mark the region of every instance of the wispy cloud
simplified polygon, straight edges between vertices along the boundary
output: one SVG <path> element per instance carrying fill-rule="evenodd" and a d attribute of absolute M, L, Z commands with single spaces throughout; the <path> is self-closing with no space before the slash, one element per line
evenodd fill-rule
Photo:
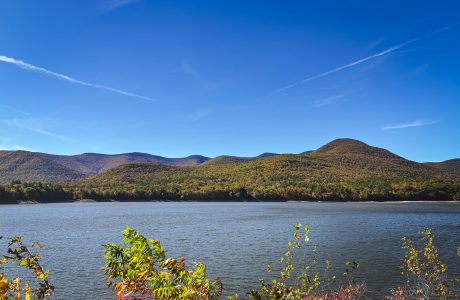
<path fill-rule="evenodd" d="M 7 110 L 19 113 L 23 115 L 31 115 L 30 113 L 23 110 L 8 106 L 9 105 L 0 105 L 0 107 L 7 109 Z"/>
<path fill-rule="evenodd" d="M 385 131 L 390 130 L 404 129 L 407 128 L 417 127 L 434 124 L 438 122 L 436 121 L 431 121 L 417 120 L 415 121 L 409 122 L 395 125 L 385 126 L 381 128 L 381 129 Z"/>
<path fill-rule="evenodd" d="M 196 78 L 199 77 L 199 74 L 195 68 L 193 68 L 188 59 L 183 59 L 181 63 L 181 70 L 183 74 L 189 75 Z"/>
<path fill-rule="evenodd" d="M 92 83 L 84 81 L 59 73 L 40 67 L 30 64 L 21 60 L 1 55 L 0 56 L 0 61 L 7 63 L 12 64 L 23 69 L 47 75 L 63 80 L 76 84 L 79 84 L 85 86 L 104 90 L 119 94 L 130 97 L 132 97 L 149 101 L 154 101 L 154 99 L 145 96 L 132 93 L 126 91 L 103 85 L 99 84 Z"/>
<path fill-rule="evenodd" d="M 304 84 L 308 82 L 328 76 L 346 69 L 348 69 L 366 62 L 389 54 L 395 51 L 415 42 L 433 35 L 450 29 L 453 25 L 442 28 L 425 34 L 396 45 L 374 54 L 341 66 L 335 68 L 315 75 L 311 76 L 278 89 L 267 95 L 268 96 L 285 91 Z"/>
<path fill-rule="evenodd" d="M 368 43 L 365 47 L 366 50 L 372 50 L 381 45 L 385 40 L 386 39 L 380 38 L 375 40 L 374 40 Z"/>
<path fill-rule="evenodd" d="M 316 107 L 320 107 L 324 106 L 337 102 L 342 99 L 347 95 L 343 94 L 339 94 L 339 95 L 330 96 L 322 99 L 316 100 L 314 106 Z"/>
<path fill-rule="evenodd" d="M 31 149 L 26 147 L 20 146 L 22 145 L 10 144 L 6 144 L 0 143 L 0 150 L 17 150 L 30 151 L 34 151 Z"/>
<path fill-rule="evenodd" d="M 123 6 L 137 2 L 139 1 L 137 0 L 109 0 L 111 1 L 107 1 L 107 5 L 109 10 L 115 9 L 120 7 Z"/>
<path fill-rule="evenodd" d="M 207 116 L 210 112 L 206 110 L 202 111 L 200 111 L 195 114 L 192 118 L 192 121 L 195 122 L 199 121 Z"/>
<path fill-rule="evenodd" d="M 2 120 L 3 123 L 9 126 L 25 129 L 44 135 L 62 140 L 63 141 L 68 142 L 75 143 L 76 141 L 68 137 L 62 135 L 56 134 L 51 132 L 39 125 L 36 119 L 31 119 L 27 118 L 25 119 L 17 118 L 13 118 L 15 119 L 10 119 Z"/>
<path fill-rule="evenodd" d="M 7 137 L 4 137 L 0 136 L 0 150 L 20 150 L 29 151 L 33 151 L 32 149 L 15 144 L 12 143 L 12 139 Z"/>
<path fill-rule="evenodd" d="M 37 128 L 28 127 L 27 129 L 29 129 L 38 133 L 52 137 L 60 139 L 64 141 L 70 142 L 74 143 L 76 141 L 74 140 L 69 138 L 61 135 L 55 134 L 43 129 Z"/>

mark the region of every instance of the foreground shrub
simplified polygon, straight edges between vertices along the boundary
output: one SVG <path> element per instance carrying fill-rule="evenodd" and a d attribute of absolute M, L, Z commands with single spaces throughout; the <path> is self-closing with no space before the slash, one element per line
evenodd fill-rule
<path fill-rule="evenodd" d="M 438 248 L 434 244 L 434 235 L 429 228 L 425 228 L 423 231 L 419 232 L 420 239 L 417 243 L 406 237 L 402 238 L 405 255 L 402 264 L 402 274 L 406 279 L 406 284 L 404 287 L 392 290 L 390 295 L 387 299 L 399 300 L 420 299 L 460 299 L 460 294 L 458 290 L 459 279 L 455 279 L 449 280 L 447 274 L 448 266 L 440 260 Z M 460 257 L 460 247 L 456 252 Z"/>
<path fill-rule="evenodd" d="M 316 257 L 316 245 L 311 245 L 309 235 L 310 231 L 309 227 L 299 224 L 295 224 L 294 227 L 293 239 L 288 242 L 286 252 L 279 260 L 280 265 L 278 278 L 271 280 L 259 279 L 261 286 L 259 290 L 250 290 L 247 295 L 256 300 L 268 299 L 285 300 L 324 300 L 328 299 L 341 300 L 346 300 L 359 299 L 365 294 L 365 286 L 363 282 L 358 283 L 348 279 L 348 283 L 337 282 L 337 276 L 333 276 L 328 274 L 332 264 L 327 260 L 324 266 L 318 266 L 318 261 Z M 358 268 L 358 263 L 354 262 L 347 262 L 345 271 L 342 274 L 345 278 L 349 276 L 350 272 Z M 267 270 L 269 273 L 273 273 L 273 265 L 268 265 Z"/>
<path fill-rule="evenodd" d="M 171 300 L 175 299 L 196 300 L 216 300 L 222 297 L 222 284 L 218 277 L 211 282 L 206 276 L 206 266 L 202 263 L 195 263 L 194 269 L 186 269 L 184 257 L 177 259 L 167 258 L 162 244 L 158 240 L 147 239 L 138 232 L 127 227 L 123 232 L 124 247 L 113 244 L 103 244 L 105 249 L 107 284 L 113 288 L 119 300 Z M 331 264 L 328 260 L 323 264 L 318 263 L 316 256 L 316 245 L 310 244 L 309 227 L 296 223 L 292 240 L 288 242 L 286 251 L 276 264 L 267 266 L 267 271 L 273 275 L 271 280 L 259 279 L 261 286 L 246 293 L 251 298 L 257 300 L 353 300 L 366 298 L 366 287 L 364 283 L 351 280 L 349 274 L 359 266 L 356 262 L 346 262 L 343 279 L 338 281 L 338 276 L 329 275 Z M 434 234 L 427 228 L 420 233 L 420 239 L 415 241 L 403 236 L 403 247 L 405 254 L 403 259 L 402 270 L 405 280 L 405 285 L 394 290 L 384 299 L 395 300 L 460 299 L 459 279 L 452 279 L 447 276 L 448 266 L 439 259 L 439 251 L 434 242 Z M 20 237 L 16 236 L 8 241 L 7 255 L 0 256 L 0 300 L 12 299 L 17 300 L 45 299 L 53 293 L 54 287 L 47 281 L 48 273 L 40 265 L 40 255 L 29 250 Z M 34 273 L 34 282 L 26 282 L 21 277 L 7 276 L 4 270 L 17 270 L 18 266 Z M 44 246 L 35 241 L 30 247 L 40 249 Z M 238 300 L 237 296 L 227 298 L 231 300 Z M 456 251 L 460 257 L 460 247 Z"/>
<path fill-rule="evenodd" d="M 48 271 L 43 269 L 40 264 L 41 257 L 38 252 L 32 253 L 29 249 L 23 242 L 21 237 L 16 236 L 9 239 L 7 253 L 0 258 L 0 300 L 11 299 L 19 300 L 23 295 L 26 300 L 35 299 L 39 300 L 44 299 L 53 293 L 54 288 L 47 279 L 48 275 Z M 5 273 L 4 269 L 7 264 L 12 264 L 26 269 L 32 271 L 36 280 L 35 284 L 28 282 L 24 283 L 24 280 L 20 277 L 8 278 Z M 43 245 L 39 244 L 38 242 L 34 242 L 30 247 L 42 249 Z"/>
<path fill-rule="evenodd" d="M 173 299 L 210 300 L 220 299 L 222 292 L 222 285 L 219 277 L 211 282 L 206 277 L 206 266 L 202 263 L 195 263 L 195 269 L 186 269 L 184 257 L 178 259 L 166 258 L 165 251 L 161 243 L 157 240 L 147 239 L 138 232 L 127 227 L 123 232 L 124 247 L 113 244 L 104 244 L 106 261 L 105 270 L 108 284 L 113 288 L 117 295 L 118 299 L 154 299 L 158 300 Z"/>

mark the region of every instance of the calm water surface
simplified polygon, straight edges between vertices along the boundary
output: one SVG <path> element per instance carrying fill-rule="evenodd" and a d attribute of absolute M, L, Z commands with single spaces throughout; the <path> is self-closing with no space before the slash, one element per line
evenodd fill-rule
<path fill-rule="evenodd" d="M 275 261 L 283 254 L 285 245 L 292 231 L 291 225 L 298 222 L 311 225 L 313 242 L 318 245 L 319 261 L 327 259 L 340 266 L 347 260 L 357 260 L 361 265 L 356 275 L 366 279 L 371 299 L 384 294 L 387 288 L 401 283 L 398 269 L 402 252 L 400 248 L 400 237 L 404 235 L 412 236 L 426 225 L 432 227 L 437 235 L 437 241 L 453 275 L 460 275 L 460 261 L 455 255 L 456 249 L 460 244 L 460 204 L 450 203 L 198 203 L 79 203 L 0 206 L 0 236 L 22 235 L 27 241 L 38 240 L 46 245 L 42 252 L 45 266 L 51 270 L 50 278 L 56 287 L 55 299 L 111 299 L 113 293 L 106 287 L 102 269 L 104 261 L 101 244 L 109 242 L 121 243 L 121 231 L 128 225 L 139 230 L 146 236 L 161 240 L 168 251 L 167 255 L 175 257 L 184 255 L 189 262 L 198 260 L 206 263 L 210 276 L 219 276 L 223 279 L 226 295 L 238 292 L 242 296 L 249 288 L 258 286 L 257 278 L 265 275 L 265 264 Z"/>

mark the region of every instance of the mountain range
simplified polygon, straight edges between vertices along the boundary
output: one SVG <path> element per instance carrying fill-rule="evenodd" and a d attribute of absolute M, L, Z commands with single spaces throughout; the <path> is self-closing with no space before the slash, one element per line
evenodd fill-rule
<path fill-rule="evenodd" d="M 313 151 L 308 151 L 298 154 L 287 154 L 265 153 L 255 157 L 220 156 L 212 158 L 196 155 L 183 158 L 168 158 L 141 153 L 110 155 L 90 153 L 72 156 L 63 156 L 21 151 L 0 151 L 0 178 L 4 184 L 0 186 L 0 203 L 13 203 L 24 200 L 31 201 L 67 201 L 89 199 L 104 201 L 111 200 L 127 201 L 156 200 L 203 200 L 207 201 L 246 200 L 252 201 L 293 200 L 351 201 L 374 200 L 460 200 L 460 173 L 457 160 L 435 163 L 420 163 L 408 160 L 385 149 L 374 147 L 353 139 L 337 139 Z"/>
<path fill-rule="evenodd" d="M 182 158 L 170 158 L 139 152 L 116 154 L 85 153 L 78 155 L 59 155 L 19 150 L 17 151 L 0 151 L 0 184 L 8 183 L 14 180 L 18 180 L 24 182 L 56 182 L 70 180 L 75 180 L 99 174 L 108 170 L 124 164 L 136 162 L 141 163 L 159 163 L 167 165 L 182 166 L 197 166 L 205 163 L 210 164 L 223 164 L 237 162 L 248 161 L 254 159 L 276 155 L 275 153 L 264 153 L 256 157 L 240 157 L 223 155 L 212 159 L 208 157 L 199 155 L 193 155 Z"/>
<path fill-rule="evenodd" d="M 111 155 L 94 153 L 86 153 L 78 155 L 56 155 L 36 152 L 20 151 L 0 151 L 0 183 L 7 183 L 13 180 L 19 180 L 25 182 L 57 182 L 67 180 L 74 180 L 98 174 L 123 164 L 134 162 L 153 162 L 171 165 L 184 166 L 194 166 L 210 160 L 210 158 L 198 155 L 194 155 L 182 158 L 169 158 L 138 152 Z"/>
<path fill-rule="evenodd" d="M 274 200 L 347 200 L 359 201 L 364 200 L 460 200 L 460 172 L 448 169 L 442 164 L 425 164 L 408 160 L 385 149 L 370 146 L 360 141 L 349 139 L 337 139 L 314 151 L 303 154 L 287 154 L 271 155 L 255 158 L 245 158 L 229 156 L 223 156 L 212 159 L 196 166 L 178 166 L 155 163 L 132 163 L 121 165 L 94 176 L 82 179 L 76 183 L 80 198 L 128 200 L 156 199 L 171 200 L 253 200 L 263 201 Z"/>
<path fill-rule="evenodd" d="M 199 155 L 193 155 L 182 158 L 170 158 L 144 153 L 136 152 L 110 155 L 95 153 L 86 153 L 78 155 L 56 155 L 38 152 L 20 151 L 0 151 L 0 183 L 8 183 L 14 180 L 25 182 L 55 182 L 81 179 L 99 174 L 120 166 L 131 163 L 158 163 L 166 165 L 186 167 L 233 164 L 238 164 L 281 155 L 274 153 L 264 153 L 256 157 L 242 157 L 225 155 L 212 158 Z M 301 156 L 310 155 L 315 158 L 321 153 L 333 153 L 341 150 L 346 156 L 356 151 L 376 159 L 384 153 L 390 157 L 389 151 L 385 150 L 375 151 L 380 148 L 371 147 L 359 141 L 348 139 L 338 139 L 314 151 L 306 151 L 295 155 Z M 454 159 L 441 162 L 432 162 L 421 164 L 402 159 L 409 164 L 416 165 L 420 167 L 424 166 L 454 172 L 460 172 L 460 159 Z M 291 157 L 282 154 L 281 157 Z M 386 164 L 381 164 L 380 169 Z"/>

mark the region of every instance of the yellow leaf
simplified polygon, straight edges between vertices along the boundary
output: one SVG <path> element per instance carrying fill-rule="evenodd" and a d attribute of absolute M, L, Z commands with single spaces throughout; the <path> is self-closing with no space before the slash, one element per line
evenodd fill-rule
<path fill-rule="evenodd" d="M 36 275 L 37 278 L 40 279 L 44 279 L 48 277 L 49 270 L 48 272 L 48 270 L 44 272 Z"/>
<path fill-rule="evenodd" d="M 26 283 L 25 288 L 23 290 L 25 294 L 26 292 L 26 298 L 28 293 L 29 294 L 31 292 L 31 288 L 29 284 L 30 283 Z"/>

